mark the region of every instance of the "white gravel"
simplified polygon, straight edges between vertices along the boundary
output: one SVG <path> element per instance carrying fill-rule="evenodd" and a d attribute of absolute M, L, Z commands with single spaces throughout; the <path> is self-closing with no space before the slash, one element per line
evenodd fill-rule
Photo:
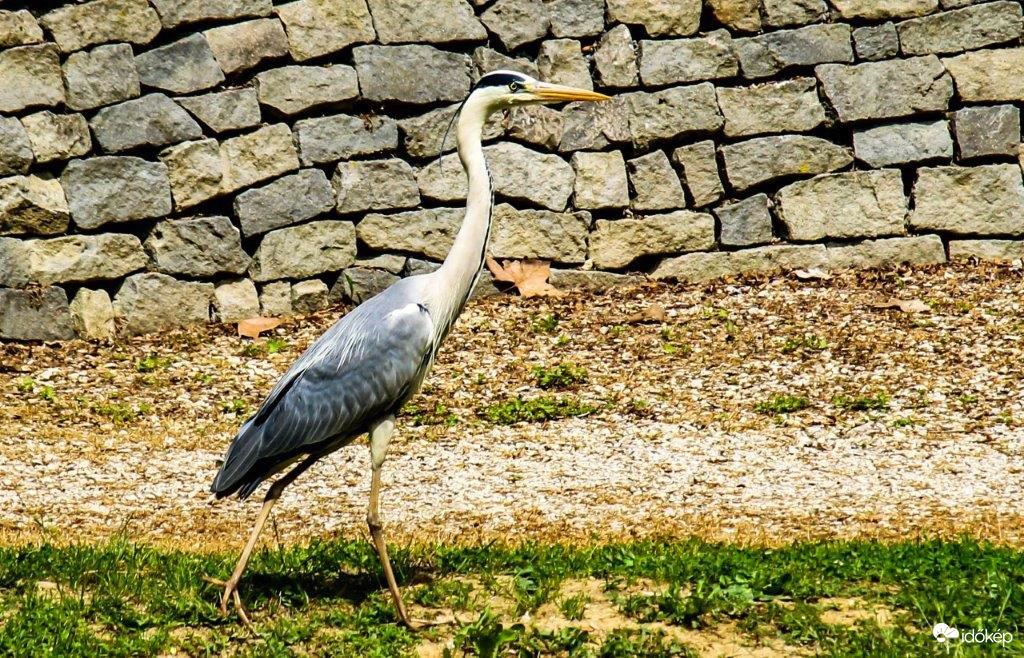
<path fill-rule="evenodd" d="M 798 537 L 896 536 L 980 532 L 1008 542 L 1020 542 L 1024 509 L 1024 430 L 1007 428 L 958 436 L 955 441 L 868 423 L 845 431 L 819 426 L 729 433 L 655 422 L 621 424 L 573 418 L 535 427 L 479 429 L 464 435 L 454 431 L 439 439 L 397 440 L 385 468 L 384 514 L 393 537 L 399 540 L 569 538 L 598 534 L 602 538 L 694 534 L 710 538 L 776 542 Z M 56 540 L 107 536 L 120 531 L 158 543 L 219 545 L 235 543 L 259 505 L 229 500 L 214 503 L 205 491 L 221 450 L 140 451 L 130 446 L 103 453 L 102 459 L 77 458 L 73 442 L 27 452 L 39 456 L 29 461 L 7 459 L 1 462 L 0 527 L 33 531 L 44 525 Z M 362 534 L 368 486 L 368 452 L 362 443 L 343 449 L 312 470 L 287 491 L 275 514 L 280 539 Z"/>

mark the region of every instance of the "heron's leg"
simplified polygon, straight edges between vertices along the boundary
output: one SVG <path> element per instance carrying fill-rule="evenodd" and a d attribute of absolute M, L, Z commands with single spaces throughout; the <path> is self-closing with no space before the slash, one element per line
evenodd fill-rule
<path fill-rule="evenodd" d="M 390 416 L 371 428 L 369 439 L 372 464 L 372 473 L 367 521 L 371 536 L 381 562 L 388 585 L 401 621 L 409 628 L 413 628 L 394 576 L 383 533 L 383 527 L 379 515 L 380 470 L 385 458 L 388 445 L 394 429 L 394 416 Z"/>
<path fill-rule="evenodd" d="M 238 592 L 238 585 L 254 547 L 274 505 L 280 497 L 284 489 L 321 457 L 316 453 L 306 458 L 286 474 L 274 482 L 266 494 L 263 505 L 257 518 L 248 541 L 244 548 L 231 576 L 224 584 L 224 590 L 221 598 L 220 607 L 222 614 L 226 615 L 228 601 L 233 598 L 236 610 L 246 624 L 252 624 L 245 611 Z"/>

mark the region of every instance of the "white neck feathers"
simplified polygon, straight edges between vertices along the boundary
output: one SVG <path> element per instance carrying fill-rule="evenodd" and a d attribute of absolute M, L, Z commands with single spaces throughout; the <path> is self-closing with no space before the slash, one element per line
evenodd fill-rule
<path fill-rule="evenodd" d="M 489 176 L 481 144 L 483 126 L 489 114 L 486 101 L 471 96 L 464 105 L 457 126 L 458 155 L 468 175 L 468 189 L 466 214 L 449 253 L 437 273 L 437 283 L 441 288 L 438 292 L 444 308 L 440 310 L 448 316 L 448 322 L 454 321 L 472 290 L 482 267 L 491 225 L 491 190 Z"/>

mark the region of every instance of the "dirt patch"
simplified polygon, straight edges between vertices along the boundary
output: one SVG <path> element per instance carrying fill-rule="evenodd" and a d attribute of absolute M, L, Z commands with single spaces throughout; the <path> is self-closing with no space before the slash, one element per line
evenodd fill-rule
<path fill-rule="evenodd" d="M 896 626 L 896 612 L 878 603 L 869 603 L 858 597 L 820 599 L 818 603 L 824 609 L 819 616 L 822 623 L 846 626 L 854 626 L 865 621 L 872 621 L 882 628 L 890 628 Z"/>
<path fill-rule="evenodd" d="M 528 628 L 544 632 L 556 632 L 566 628 L 576 628 L 587 632 L 591 643 L 598 645 L 612 632 L 625 629 L 644 629 L 663 633 L 667 637 L 682 643 L 704 656 L 717 658 L 729 656 L 760 658 L 812 655 L 813 651 L 805 647 L 791 646 L 774 639 L 759 642 L 745 634 L 733 623 L 723 623 L 710 628 L 693 630 L 663 623 L 641 623 L 625 615 L 606 593 L 606 582 L 596 579 L 569 579 L 562 583 L 556 596 L 533 612 L 517 617 L 511 614 L 515 609 L 515 603 L 509 599 L 482 592 L 477 601 L 486 600 L 492 612 L 496 612 L 505 626 L 520 623 Z M 420 643 L 416 649 L 420 658 L 437 658 L 453 647 L 454 626 L 439 626 L 430 631 L 433 637 Z M 413 617 L 443 619 L 453 616 L 462 624 L 472 622 L 479 612 L 458 614 L 448 610 L 424 608 L 417 605 Z M 586 600 L 581 619 L 567 619 L 558 603 L 568 597 L 583 596 Z M 666 585 L 647 580 L 630 585 L 630 593 L 652 594 L 666 590 Z"/>

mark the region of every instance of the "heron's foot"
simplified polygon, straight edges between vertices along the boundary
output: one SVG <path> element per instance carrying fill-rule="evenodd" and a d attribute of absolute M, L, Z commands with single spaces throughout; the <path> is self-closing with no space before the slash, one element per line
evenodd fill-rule
<path fill-rule="evenodd" d="M 408 614 L 400 595 L 394 596 L 394 600 L 400 622 L 409 630 L 414 632 L 418 630 L 420 625 L 418 622 L 414 622 Z"/>
<path fill-rule="evenodd" d="M 235 609 L 240 618 L 247 627 L 252 627 L 252 623 L 242 603 L 238 589 L 238 581 L 233 579 L 225 581 L 208 576 L 204 576 L 204 580 L 211 583 L 224 588 L 220 601 L 220 611 L 223 616 L 228 616 L 228 601 L 233 600 Z"/>
<path fill-rule="evenodd" d="M 424 630 L 430 628 L 457 624 L 458 620 L 454 615 L 444 614 L 429 620 L 423 619 L 412 619 L 413 626 L 409 629 L 413 631 Z"/>

